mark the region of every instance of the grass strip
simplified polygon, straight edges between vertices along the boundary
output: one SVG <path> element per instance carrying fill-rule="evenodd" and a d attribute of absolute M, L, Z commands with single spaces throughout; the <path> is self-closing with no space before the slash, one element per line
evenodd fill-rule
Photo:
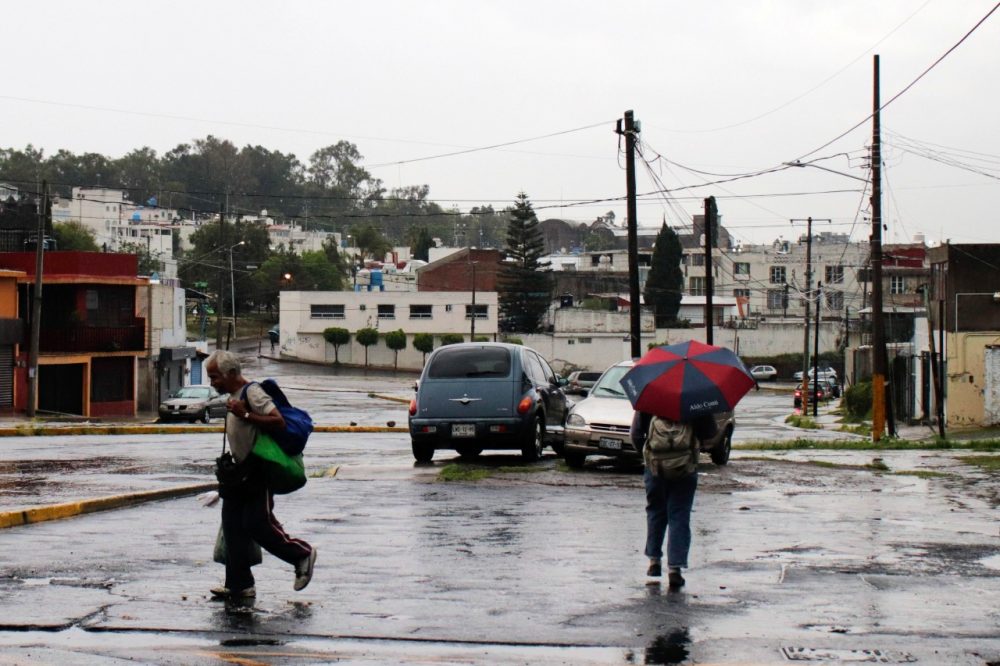
<path fill-rule="evenodd" d="M 956 458 L 960 461 L 969 465 L 977 466 L 988 472 L 996 472 L 1000 471 L 1000 456 L 963 456 Z"/>
<path fill-rule="evenodd" d="M 805 438 L 799 438 L 788 441 L 768 441 L 748 442 L 732 446 L 737 450 L 779 451 L 798 450 L 846 450 L 861 451 L 868 450 L 875 451 L 898 450 L 951 450 L 1000 451 L 1000 440 L 930 440 L 922 441 L 888 438 L 884 438 L 877 444 L 867 440 L 834 440 L 824 441 Z"/>
<path fill-rule="evenodd" d="M 452 463 L 443 467 L 438 474 L 438 480 L 446 482 L 474 482 L 500 474 L 515 474 L 536 473 L 546 471 L 546 467 L 530 466 L 507 466 L 491 467 L 480 465 L 460 463 Z"/>
<path fill-rule="evenodd" d="M 821 429 L 821 426 L 815 421 L 807 416 L 798 414 L 790 414 L 784 421 L 794 427 L 797 427 L 803 429 L 813 429 L 811 430 Z"/>

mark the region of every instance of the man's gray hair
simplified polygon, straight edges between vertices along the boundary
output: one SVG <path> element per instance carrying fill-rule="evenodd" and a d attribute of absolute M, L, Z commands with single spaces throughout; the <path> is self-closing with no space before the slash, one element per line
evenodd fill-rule
<path fill-rule="evenodd" d="M 235 353 L 225 350 L 216 350 L 209 355 L 205 362 L 206 366 L 211 363 L 215 363 L 218 369 L 224 376 L 234 372 L 239 376 L 241 373 L 241 364 L 239 358 Z"/>

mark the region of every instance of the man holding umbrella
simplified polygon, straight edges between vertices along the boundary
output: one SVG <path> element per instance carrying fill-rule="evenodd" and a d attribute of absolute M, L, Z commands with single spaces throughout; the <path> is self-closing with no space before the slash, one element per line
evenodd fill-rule
<path fill-rule="evenodd" d="M 645 554 L 649 559 L 648 577 L 662 576 L 662 547 L 665 536 L 667 541 L 669 588 L 676 590 L 686 583 L 680 571 L 687 566 L 691 539 L 690 516 L 697 484 L 698 439 L 713 437 L 715 426 L 714 414 L 730 410 L 755 383 L 736 354 L 727 349 L 693 341 L 654 348 L 645 354 L 622 379 L 621 384 L 636 411 L 632 425 L 631 435 L 637 450 L 642 452 L 645 465 L 644 482 L 646 493 L 647 535 Z"/>

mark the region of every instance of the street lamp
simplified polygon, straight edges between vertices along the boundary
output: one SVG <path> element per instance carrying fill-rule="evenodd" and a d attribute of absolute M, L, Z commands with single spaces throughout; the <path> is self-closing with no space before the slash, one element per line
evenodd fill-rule
<path fill-rule="evenodd" d="M 231 288 L 231 309 L 233 325 L 233 335 L 236 336 L 236 312 L 235 299 L 234 282 L 233 259 L 233 249 L 237 247 L 245 245 L 245 241 L 241 241 L 233 245 L 228 249 L 229 259 L 230 284 Z"/>

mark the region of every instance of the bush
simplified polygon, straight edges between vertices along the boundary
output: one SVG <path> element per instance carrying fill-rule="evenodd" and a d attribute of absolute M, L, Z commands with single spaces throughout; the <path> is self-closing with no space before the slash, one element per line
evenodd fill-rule
<path fill-rule="evenodd" d="M 463 343 L 464 341 L 464 336 L 460 334 L 450 333 L 441 336 L 441 346 Z"/>
<path fill-rule="evenodd" d="M 517 345 L 523 345 L 523 340 L 518 337 L 505 336 L 502 338 L 502 342 Z"/>
<path fill-rule="evenodd" d="M 868 417 L 872 410 L 872 385 L 870 381 L 856 383 L 844 392 L 843 402 L 849 416 L 860 419 Z"/>

